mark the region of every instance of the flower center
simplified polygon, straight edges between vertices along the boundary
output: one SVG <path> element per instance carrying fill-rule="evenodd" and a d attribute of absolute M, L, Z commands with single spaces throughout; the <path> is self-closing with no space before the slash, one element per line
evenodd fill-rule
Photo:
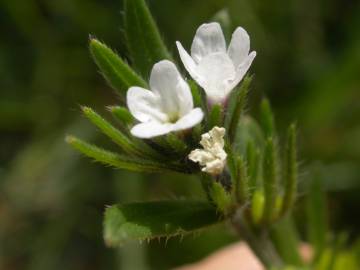
<path fill-rule="evenodd" d="M 177 113 L 171 113 L 173 114 L 169 114 L 168 117 L 168 122 L 171 123 L 176 123 L 180 118 L 179 114 Z"/>

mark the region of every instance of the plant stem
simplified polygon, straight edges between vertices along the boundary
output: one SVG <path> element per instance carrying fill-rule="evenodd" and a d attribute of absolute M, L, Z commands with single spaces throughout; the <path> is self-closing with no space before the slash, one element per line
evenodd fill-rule
<path fill-rule="evenodd" d="M 247 222 L 245 216 L 244 218 L 243 210 L 239 209 L 233 216 L 231 219 L 231 223 L 234 228 L 240 236 L 244 239 L 255 254 L 267 269 L 273 267 L 281 268 L 284 265 L 281 259 L 271 241 L 268 234 L 264 231 L 255 231 Z"/>

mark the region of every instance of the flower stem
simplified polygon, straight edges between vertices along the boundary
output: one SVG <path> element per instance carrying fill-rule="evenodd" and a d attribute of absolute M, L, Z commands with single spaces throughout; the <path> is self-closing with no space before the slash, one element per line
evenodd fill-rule
<path fill-rule="evenodd" d="M 255 231 L 248 223 L 242 209 L 239 209 L 233 216 L 231 219 L 231 223 L 233 227 L 236 231 L 247 243 L 257 257 L 267 269 L 273 267 L 280 268 L 284 265 L 281 259 L 271 241 L 266 231 Z"/>

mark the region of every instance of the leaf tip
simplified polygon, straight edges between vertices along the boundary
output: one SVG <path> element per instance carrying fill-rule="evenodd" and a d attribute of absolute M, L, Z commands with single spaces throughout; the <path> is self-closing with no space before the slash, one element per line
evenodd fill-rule
<path fill-rule="evenodd" d="M 69 144 L 73 144 L 76 140 L 76 139 L 77 138 L 72 135 L 66 135 L 65 138 L 65 142 Z"/>

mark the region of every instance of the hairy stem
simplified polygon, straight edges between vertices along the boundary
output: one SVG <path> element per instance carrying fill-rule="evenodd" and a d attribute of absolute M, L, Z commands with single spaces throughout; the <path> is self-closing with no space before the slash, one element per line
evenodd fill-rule
<path fill-rule="evenodd" d="M 273 267 L 279 268 L 283 266 L 283 262 L 278 254 L 267 233 L 263 231 L 255 231 L 248 223 L 244 215 L 243 210 L 239 209 L 233 216 L 231 219 L 231 223 L 233 227 L 240 236 L 244 239 L 255 254 L 262 263 L 267 269 Z"/>

